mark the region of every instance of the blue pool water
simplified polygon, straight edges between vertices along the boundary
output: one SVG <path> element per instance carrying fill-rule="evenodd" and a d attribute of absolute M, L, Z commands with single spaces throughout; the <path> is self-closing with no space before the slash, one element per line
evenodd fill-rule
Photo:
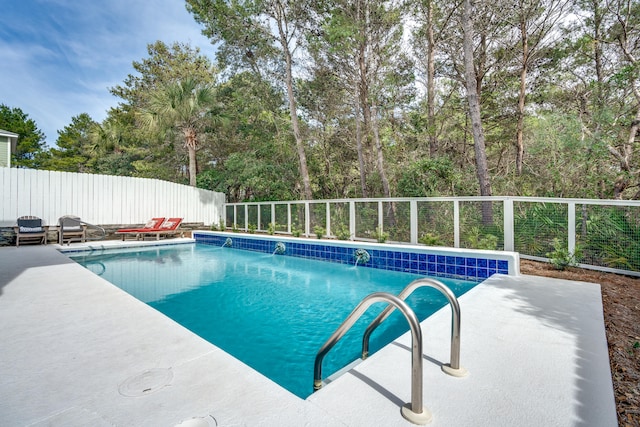
<path fill-rule="evenodd" d="M 312 393 L 314 358 L 321 346 L 362 299 L 371 293 L 381 291 L 397 294 L 412 281 L 423 276 L 354 266 L 198 244 L 163 247 L 127 249 L 72 255 L 74 260 L 222 349 L 302 398 Z M 325 378 L 360 357 L 362 335 L 368 324 L 386 306 L 380 303 L 373 306 L 324 359 L 323 374 Z M 446 303 L 445 297 L 432 288 L 420 288 L 407 301 L 422 321 Z M 408 330 L 407 323 L 399 313 L 395 313 L 373 333 L 370 349 L 373 353 Z M 474 282 L 439 278 L 458 296 L 475 286 Z"/>

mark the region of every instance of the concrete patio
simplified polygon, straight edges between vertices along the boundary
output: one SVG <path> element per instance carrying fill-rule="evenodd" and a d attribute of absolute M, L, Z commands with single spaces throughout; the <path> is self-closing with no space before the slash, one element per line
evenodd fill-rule
<path fill-rule="evenodd" d="M 53 246 L 0 247 L 0 426 L 171 426 L 180 425 L 236 426 L 411 426 L 400 414 L 400 407 L 410 401 L 411 338 L 406 334 L 306 399 L 300 399 L 234 358 L 67 258 Z M 528 276 L 494 276 L 460 298 L 462 317 L 461 365 L 470 372 L 466 378 L 453 378 L 441 372 L 441 365 L 448 362 L 451 315 L 447 306 L 422 323 L 424 343 L 423 402 L 433 416 L 430 426 L 617 426 L 599 285 Z M 170 243 L 191 241 L 174 238 Z M 98 245 L 122 244 L 114 241 Z"/>

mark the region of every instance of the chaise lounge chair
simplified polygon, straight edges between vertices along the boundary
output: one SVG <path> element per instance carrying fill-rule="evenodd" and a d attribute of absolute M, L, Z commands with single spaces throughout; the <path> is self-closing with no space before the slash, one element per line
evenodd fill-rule
<path fill-rule="evenodd" d="M 147 230 L 139 233 L 139 238 L 143 239 L 147 235 L 155 235 L 157 240 L 159 240 L 161 235 L 166 236 L 181 233 L 178 229 L 182 221 L 182 218 L 167 218 L 157 229 L 151 230 Z"/>
<path fill-rule="evenodd" d="M 18 247 L 21 240 L 37 242 L 39 244 L 47 244 L 47 234 L 50 227 L 43 225 L 43 220 L 34 216 L 22 216 L 17 219 L 17 224 L 14 228 L 16 235 L 16 247 Z"/>
<path fill-rule="evenodd" d="M 151 235 L 151 236 L 155 235 L 157 241 L 159 240 L 161 235 L 165 236 L 180 233 L 177 229 L 182 222 L 182 218 L 169 218 L 165 220 L 165 218 L 154 218 L 145 225 L 145 226 L 141 228 L 121 229 L 116 231 L 116 234 L 122 234 L 122 240 L 125 240 L 126 234 L 135 234 L 137 240 L 142 239 L 146 236 Z"/>
<path fill-rule="evenodd" d="M 160 217 L 158 218 L 153 218 L 146 223 L 143 227 L 139 228 L 120 229 L 116 231 L 116 234 L 122 234 L 122 240 L 125 240 L 126 234 L 136 234 L 147 231 L 156 229 L 160 227 L 165 221 L 165 217 Z"/>

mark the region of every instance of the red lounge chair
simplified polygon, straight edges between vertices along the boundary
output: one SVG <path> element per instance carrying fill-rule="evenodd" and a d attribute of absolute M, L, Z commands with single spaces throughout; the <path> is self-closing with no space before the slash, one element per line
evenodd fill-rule
<path fill-rule="evenodd" d="M 116 234 L 122 234 L 122 240 L 126 240 L 125 239 L 126 234 L 136 234 L 152 230 L 160 229 L 159 228 L 165 221 L 165 216 L 160 218 L 153 218 L 146 223 L 144 227 L 140 228 L 120 229 L 116 231 Z"/>
<path fill-rule="evenodd" d="M 168 235 L 175 234 L 179 232 L 177 229 L 182 222 L 182 218 L 169 218 L 165 220 L 161 218 L 165 221 L 153 228 L 145 226 L 144 228 L 132 229 L 122 229 L 117 231 L 116 233 L 122 234 L 124 239 L 126 234 L 135 234 L 138 240 L 148 235 L 156 235 L 156 240 L 160 240 L 160 235 Z M 160 218 L 155 218 L 146 225 L 152 225 L 152 221 L 162 219 Z"/>
<path fill-rule="evenodd" d="M 156 240 L 160 240 L 160 235 L 165 235 L 165 236 L 179 233 L 177 229 L 180 225 L 182 221 L 182 218 L 168 218 L 157 228 L 153 230 L 146 230 L 139 233 L 139 237 L 144 239 L 145 235 L 156 235 Z"/>

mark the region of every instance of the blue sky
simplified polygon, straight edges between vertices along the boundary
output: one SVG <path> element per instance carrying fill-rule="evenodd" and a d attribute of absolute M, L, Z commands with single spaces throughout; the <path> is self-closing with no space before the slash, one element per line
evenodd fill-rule
<path fill-rule="evenodd" d="M 159 39 L 168 44 L 178 41 L 200 48 L 201 52 L 213 60 L 214 48 L 201 33 L 201 28 L 187 11 L 183 0 L 0 0 L 0 103 L 12 108 L 19 108 L 30 117 L 45 134 L 47 144 L 54 147 L 59 131 L 70 124 L 73 117 L 86 112 L 99 123 L 104 119 L 109 108 L 117 105 L 119 99 L 111 95 L 108 88 L 122 83 L 128 74 L 134 74 L 132 63 L 147 57 L 147 45 Z"/>

